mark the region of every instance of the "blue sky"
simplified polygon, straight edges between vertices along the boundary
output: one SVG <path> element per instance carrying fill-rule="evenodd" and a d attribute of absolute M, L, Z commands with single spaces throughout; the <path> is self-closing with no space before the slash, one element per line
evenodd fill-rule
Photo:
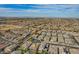
<path fill-rule="evenodd" d="M 0 16 L 11 17 L 67 17 L 70 18 L 68 17 L 72 18 L 71 17 L 75 18 L 79 18 L 79 5 L 77 4 L 0 4 Z"/>

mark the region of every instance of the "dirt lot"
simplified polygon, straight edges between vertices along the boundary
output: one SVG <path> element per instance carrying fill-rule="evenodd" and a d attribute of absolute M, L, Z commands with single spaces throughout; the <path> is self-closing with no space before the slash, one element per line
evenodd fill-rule
<path fill-rule="evenodd" d="M 14 21 L 16 20 L 9 21 L 5 22 L 7 21 L 0 21 L 1 25 L 0 23 L 0 53 L 3 54 L 78 54 L 79 52 L 79 20 L 73 19 L 74 20 L 70 19 L 62 19 L 58 18 L 60 19 L 52 19 L 50 20 L 46 19 L 42 19 L 36 20 L 38 19 L 33 20 L 35 19 L 31 20 L 20 20 Z"/>

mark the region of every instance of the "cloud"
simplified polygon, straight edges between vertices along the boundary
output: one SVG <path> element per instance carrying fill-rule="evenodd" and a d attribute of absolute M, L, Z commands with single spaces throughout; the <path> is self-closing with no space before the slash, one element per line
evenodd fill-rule
<path fill-rule="evenodd" d="M 7 16 L 21 16 L 19 17 L 24 16 L 45 16 L 52 17 L 57 16 L 57 17 L 59 16 L 66 17 L 64 16 L 69 17 L 71 16 L 74 17 L 79 16 L 78 12 L 79 14 L 79 5 L 75 5 L 71 4 L 73 5 L 69 4 L 68 5 L 64 4 L 45 4 L 47 5 L 39 4 L 29 4 L 31 5 L 25 4 L 15 4 L 17 5 L 13 4 L 15 5 L 3 5 L 1 6 L 0 4 L 0 16 L 4 15 Z M 73 15 L 74 16 L 72 16 L 72 15 Z"/>
<path fill-rule="evenodd" d="M 0 8 L 0 12 L 40 12 L 40 10 L 36 10 L 28 9 L 19 9 L 7 8 Z"/>

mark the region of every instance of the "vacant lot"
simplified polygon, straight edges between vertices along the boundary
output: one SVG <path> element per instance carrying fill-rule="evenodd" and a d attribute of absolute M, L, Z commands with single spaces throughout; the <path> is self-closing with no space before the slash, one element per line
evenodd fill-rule
<path fill-rule="evenodd" d="M 0 21 L 0 53 L 3 54 L 7 53 L 10 54 L 78 54 L 79 52 L 79 20 L 77 19 L 62 19 L 60 18 L 56 19 L 58 18 L 54 19 L 40 19 L 42 18 L 36 19 L 34 19 L 30 18 L 32 19 L 28 19 L 14 20 L 10 20 L 6 21 L 4 20 Z"/>

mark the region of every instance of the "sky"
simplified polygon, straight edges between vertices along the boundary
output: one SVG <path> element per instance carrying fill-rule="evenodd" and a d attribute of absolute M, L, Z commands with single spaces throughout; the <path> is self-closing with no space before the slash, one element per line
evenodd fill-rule
<path fill-rule="evenodd" d="M 0 16 L 3 17 L 61 17 L 74 18 L 79 18 L 79 4 L 0 4 Z"/>

